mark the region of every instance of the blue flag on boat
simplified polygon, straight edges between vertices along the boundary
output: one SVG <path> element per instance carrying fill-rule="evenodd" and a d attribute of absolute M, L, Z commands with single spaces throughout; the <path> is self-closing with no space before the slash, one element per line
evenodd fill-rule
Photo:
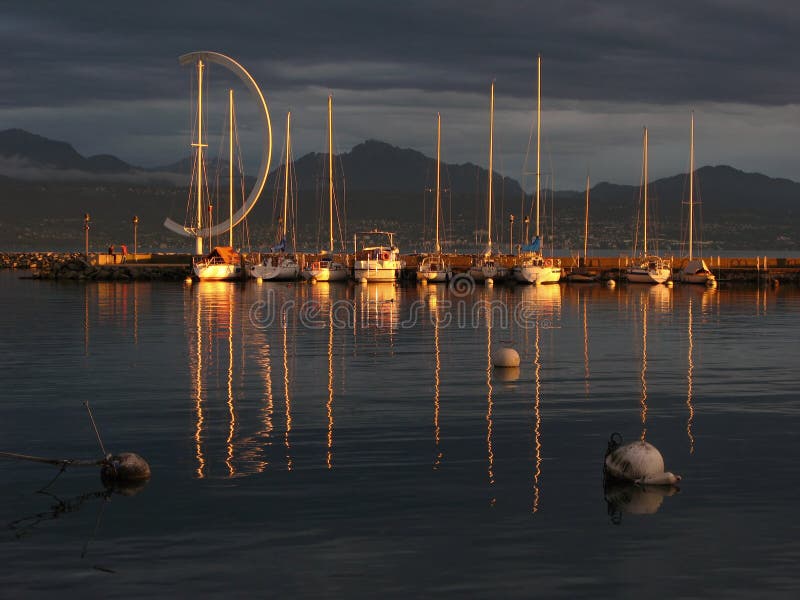
<path fill-rule="evenodd" d="M 541 247 L 541 239 L 537 236 L 531 244 L 523 245 L 522 247 L 522 251 L 527 252 L 539 252 Z"/>
<path fill-rule="evenodd" d="M 286 239 L 282 238 L 279 244 L 271 248 L 272 253 L 273 252 L 284 252 L 286 248 Z"/>

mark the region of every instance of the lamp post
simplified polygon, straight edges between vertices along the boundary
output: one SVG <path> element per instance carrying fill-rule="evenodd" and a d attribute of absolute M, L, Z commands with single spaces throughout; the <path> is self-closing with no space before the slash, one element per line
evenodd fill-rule
<path fill-rule="evenodd" d="M 89 256 L 89 237 L 90 221 L 90 217 L 89 213 L 85 213 L 84 218 L 85 242 L 85 257 L 88 262 Z"/>
<path fill-rule="evenodd" d="M 137 229 L 139 220 L 138 216 L 134 215 L 132 222 L 133 223 L 134 243 L 134 250 L 133 254 L 134 262 L 138 262 L 137 255 L 138 248 L 137 241 Z"/>
<path fill-rule="evenodd" d="M 509 250 L 509 254 L 513 255 L 513 227 L 515 219 L 514 215 L 510 214 L 509 220 L 510 226 L 510 237 Z"/>

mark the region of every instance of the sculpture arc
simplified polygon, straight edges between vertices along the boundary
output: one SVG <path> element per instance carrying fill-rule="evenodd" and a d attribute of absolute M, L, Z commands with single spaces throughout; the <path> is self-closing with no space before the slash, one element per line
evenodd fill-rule
<path fill-rule="evenodd" d="M 208 51 L 200 51 L 184 54 L 178 58 L 181 65 L 195 63 L 200 60 L 221 65 L 237 75 L 256 99 L 262 111 L 265 129 L 264 133 L 265 137 L 262 152 L 262 158 L 257 179 L 245 202 L 234 214 L 232 220 L 225 220 L 209 228 L 203 228 L 199 230 L 178 223 L 169 218 L 165 219 L 164 226 L 175 233 L 189 237 L 204 237 L 220 235 L 239 224 L 252 209 L 258 200 L 265 186 L 271 161 L 272 149 L 272 133 L 271 122 L 268 107 L 259 86 L 248 72 L 237 62 L 231 58 L 220 53 Z"/>

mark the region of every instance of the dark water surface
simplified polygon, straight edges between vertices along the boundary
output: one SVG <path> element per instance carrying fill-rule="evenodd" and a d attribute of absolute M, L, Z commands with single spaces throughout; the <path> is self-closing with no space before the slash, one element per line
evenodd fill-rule
<path fill-rule="evenodd" d="M 4 357 L 0 393 L 0 450 L 52 457 L 95 458 L 101 453 L 81 401 L 89 399 L 108 451 L 134 450 L 150 460 L 154 478 L 137 495 L 105 495 L 96 469 L 71 467 L 42 493 L 37 493 L 57 472 L 55 466 L 0 460 L 0 596 L 160 597 L 223 594 L 228 597 L 642 597 L 796 597 L 800 592 L 800 527 L 795 516 L 800 489 L 798 367 L 799 289 L 562 286 L 453 290 L 442 287 L 115 283 L 83 284 L 17 280 L 18 273 L 1 272 L 0 282 L 0 354 Z M 661 450 L 668 469 L 683 476 L 680 494 L 664 497 L 604 492 L 600 470 L 608 437 L 618 430 L 628 442 L 643 436 Z M 523 359 L 518 375 L 489 369 L 489 352 L 511 342 Z M 486 308 L 493 309 L 493 324 L 486 326 Z"/>

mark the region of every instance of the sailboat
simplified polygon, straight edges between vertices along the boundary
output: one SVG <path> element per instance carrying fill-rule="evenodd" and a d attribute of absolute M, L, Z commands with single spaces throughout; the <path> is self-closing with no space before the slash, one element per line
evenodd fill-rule
<path fill-rule="evenodd" d="M 566 276 L 567 281 L 574 283 L 590 283 L 598 280 L 598 275 L 588 270 L 586 263 L 588 247 L 588 233 L 589 211 L 590 177 L 587 172 L 586 190 L 585 213 L 584 241 L 583 256 L 582 262 L 579 259 L 579 267 Z"/>
<path fill-rule="evenodd" d="M 482 255 L 474 257 L 468 272 L 472 279 L 479 282 L 497 278 L 499 274 L 498 266 L 492 256 L 492 204 L 493 184 L 492 180 L 493 176 L 493 141 L 494 119 L 494 81 L 491 85 L 490 116 L 490 133 L 489 158 L 487 216 L 488 228 L 487 226 L 488 236 L 487 247 Z"/>
<path fill-rule="evenodd" d="M 645 126 L 643 136 L 643 181 L 642 185 L 643 203 L 643 238 L 642 253 L 633 265 L 626 267 L 626 276 L 628 281 L 632 283 L 643 283 L 656 284 L 665 283 L 671 277 L 671 263 L 667 260 L 648 253 L 647 240 L 647 226 L 648 208 L 647 199 L 648 177 L 648 132 Z"/>
<path fill-rule="evenodd" d="M 688 238 L 688 260 L 678 273 L 678 280 L 687 283 L 693 283 L 711 285 L 715 285 L 716 281 L 715 277 L 702 259 L 693 259 L 694 210 L 694 115 L 692 111 L 691 118 L 690 151 L 689 186 L 689 215 Z"/>
<path fill-rule="evenodd" d="M 328 171 L 329 193 L 329 246 L 327 251 L 323 251 L 323 255 L 320 259 L 309 264 L 304 268 L 302 275 L 304 279 L 318 281 L 343 281 L 347 280 L 349 273 L 348 267 L 340 262 L 335 261 L 333 256 L 334 246 L 333 214 L 334 208 L 334 185 L 333 170 L 332 95 L 328 95 Z"/>
<path fill-rule="evenodd" d="M 561 267 L 560 260 L 551 258 L 544 258 L 541 247 L 540 222 L 540 188 L 541 128 L 541 54 L 537 59 L 537 157 L 536 180 L 536 225 L 535 238 L 532 243 L 521 246 L 522 253 L 520 261 L 513 269 L 513 276 L 517 281 L 522 283 L 541 284 L 558 283 L 561 277 Z"/>
<path fill-rule="evenodd" d="M 435 254 L 432 256 L 425 256 L 418 267 L 417 279 L 421 281 L 436 282 L 447 282 L 451 279 L 452 271 L 441 251 L 439 228 L 441 210 L 440 206 L 441 200 L 441 117 L 437 112 L 437 160 L 436 181 Z"/>
<path fill-rule="evenodd" d="M 233 90 L 229 90 L 229 155 L 228 159 L 229 173 L 229 199 L 230 221 L 228 246 L 215 246 L 208 255 L 196 258 L 193 262 L 193 272 L 195 277 L 201 280 L 233 280 L 240 279 L 242 275 L 243 261 L 240 255 L 233 247 L 233 151 L 234 129 L 234 99 Z M 203 62 L 198 60 L 198 134 L 196 166 L 197 199 L 198 213 L 198 230 L 201 226 L 200 215 L 203 204 L 202 192 L 204 184 L 205 167 L 203 161 L 202 122 L 202 76 Z M 209 219 L 212 212 L 209 204 Z"/>
<path fill-rule="evenodd" d="M 300 272 L 299 264 L 294 256 L 285 254 L 288 216 L 288 208 L 290 197 L 290 183 L 292 179 L 291 166 L 292 162 L 291 153 L 291 137 L 290 133 L 291 119 L 291 112 L 287 112 L 286 137 L 285 175 L 283 203 L 282 228 L 282 236 L 277 247 L 273 248 L 273 252 L 278 252 L 278 254 L 264 257 L 261 263 L 250 267 L 250 276 L 264 280 L 296 280 Z"/>

